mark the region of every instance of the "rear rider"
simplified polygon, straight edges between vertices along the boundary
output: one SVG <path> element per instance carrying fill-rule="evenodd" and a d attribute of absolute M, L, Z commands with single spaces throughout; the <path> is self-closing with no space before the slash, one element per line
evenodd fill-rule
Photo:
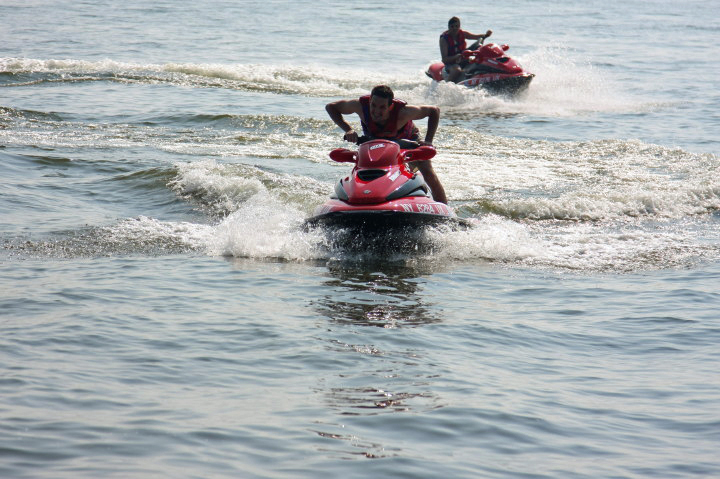
<path fill-rule="evenodd" d="M 462 52 L 467 49 L 466 39 L 476 40 L 480 39 L 484 40 L 492 34 L 492 30 L 488 30 L 485 34 L 474 34 L 460 29 L 461 23 L 459 17 L 452 17 L 448 22 L 448 30 L 441 34 L 439 42 L 442 60 L 445 65 L 445 69 L 444 74 L 447 75 L 445 79 L 456 83 L 462 80 L 462 70 L 467 64 L 463 58 Z"/>

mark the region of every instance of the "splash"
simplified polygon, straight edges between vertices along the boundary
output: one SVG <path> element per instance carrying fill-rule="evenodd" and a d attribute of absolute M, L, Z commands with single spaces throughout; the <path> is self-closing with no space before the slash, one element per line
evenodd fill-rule
<path fill-rule="evenodd" d="M 574 59 L 569 49 L 557 45 L 538 49 L 528 54 L 514 57 L 523 65 L 524 69 L 536 75 L 528 89 L 523 93 L 512 97 L 493 95 L 480 88 L 469 88 L 451 83 L 428 81 L 404 91 L 399 91 L 398 95 L 411 102 L 420 103 L 430 103 L 443 107 L 443 112 L 454 118 L 468 114 L 479 115 L 507 115 L 526 114 L 551 117 L 569 117 L 597 112 L 614 113 L 632 113 L 653 108 L 648 103 L 636 100 L 623 90 L 622 86 L 613 81 L 609 74 L 586 60 Z"/>
<path fill-rule="evenodd" d="M 258 258 L 271 258 L 297 261 L 318 259 L 323 256 L 318 246 L 323 241 L 320 233 L 303 231 L 301 226 L 306 214 L 277 199 L 267 192 L 257 194 L 221 222 L 215 229 L 207 247 L 207 254 L 239 257 Z"/>
<path fill-rule="evenodd" d="M 506 262 L 521 262 L 528 259 L 542 257 L 545 244 L 532 236 L 530 230 L 525 226 L 495 215 L 486 215 L 472 220 L 473 225 L 471 229 L 453 231 L 443 228 L 430 229 L 429 233 L 437 247 L 434 253 L 437 259 L 442 261 L 447 260 L 459 261 L 468 260 L 479 260 Z"/>
<path fill-rule="evenodd" d="M 474 227 L 460 232 L 444 228 L 429 229 L 417 236 L 418 244 L 390 251 L 377 242 L 361 248 L 343 248 L 342 233 L 302 230 L 302 223 L 314 206 L 323 202 L 331 185 L 315 181 L 316 191 L 307 191 L 305 178 L 290 174 L 277 174 L 246 165 L 224 164 L 208 161 L 180 165 L 171 186 L 184 198 L 191 199 L 220 219 L 218 224 L 205 231 L 199 249 L 212 255 L 304 261 L 312 260 L 395 261 L 424 261 L 432 263 L 479 261 L 507 265 L 587 271 L 629 271 L 680 266 L 719 254 L 716 244 L 697 238 L 714 225 L 712 212 L 720 209 L 720 187 L 713 155 L 697 155 L 638 142 L 604 141 L 561 144 L 496 138 L 478 134 L 472 138 L 467 135 L 450 146 L 450 157 L 437 163 L 463 177 L 449 177 L 447 189 L 453 193 L 457 211 L 472 222 Z M 485 180 L 494 186 L 464 191 L 470 197 L 458 201 L 456 182 L 473 184 Z M 490 142 L 495 155 L 478 165 L 477 148 Z M 367 244 L 350 237 L 351 245 Z"/>
<path fill-rule="evenodd" d="M 571 116 L 591 112 L 602 112 L 625 113 L 634 112 L 643 107 L 624 92 L 622 86 L 613 81 L 609 74 L 586 60 L 574 59 L 568 49 L 560 45 L 541 48 L 520 59 L 528 70 L 533 72 L 536 76 L 526 96 L 522 98 L 523 112 L 551 116 Z"/>
<path fill-rule="evenodd" d="M 258 258 L 272 258 L 290 260 L 306 260 L 319 258 L 317 246 L 321 241 L 319 234 L 302 230 L 301 226 L 308 213 L 304 204 L 313 205 L 320 202 L 328 186 L 309 179 L 301 181 L 296 177 L 264 171 L 258 168 L 240 164 L 219 164 L 212 160 L 179 164 L 177 177 L 169 185 L 182 196 L 198 202 L 203 209 L 223 219 L 213 228 L 212 235 L 208 237 L 204 249 L 212 255 Z M 316 187 L 320 192 L 315 194 L 308 185 Z"/>

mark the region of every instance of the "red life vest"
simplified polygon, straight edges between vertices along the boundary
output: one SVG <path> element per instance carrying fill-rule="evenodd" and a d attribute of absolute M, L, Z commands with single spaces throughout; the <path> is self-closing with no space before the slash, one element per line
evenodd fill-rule
<path fill-rule="evenodd" d="M 445 38 L 447 45 L 447 55 L 452 56 L 462 52 L 467 48 L 465 37 L 465 31 L 459 29 L 458 36 L 458 41 L 456 42 L 454 38 L 450 35 L 449 30 L 441 34 L 441 38 Z"/>
<path fill-rule="evenodd" d="M 401 100 L 393 99 L 389 117 L 385 124 L 381 126 L 374 122 L 371 117 L 369 109 L 371 95 L 367 95 L 359 98 L 362 108 L 361 123 L 364 135 L 373 138 L 396 139 L 405 139 L 417 141 L 419 137 L 419 131 L 410 120 L 404 125 L 397 129 L 398 116 L 401 110 L 407 103 Z"/>

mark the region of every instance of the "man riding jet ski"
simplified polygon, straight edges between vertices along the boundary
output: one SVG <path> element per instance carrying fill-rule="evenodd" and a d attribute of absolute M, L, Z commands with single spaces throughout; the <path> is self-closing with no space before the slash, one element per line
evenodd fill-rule
<path fill-rule="evenodd" d="M 429 162 L 436 154 L 432 141 L 439 122 L 439 108 L 432 106 L 411 106 L 394 98 L 391 88 L 382 85 L 374 88 L 370 95 L 354 100 L 343 100 L 330 103 L 326 108 L 331 119 L 345 131 L 344 139 L 360 144 L 358 151 L 339 148 L 330 153 L 331 160 L 354 163 L 353 171 L 338 182 L 330 199 L 315 209 L 314 216 L 305 221 L 306 226 L 338 227 L 354 231 L 375 232 L 405 230 L 410 227 L 419 232 L 418 227 L 443 224 L 453 227 L 468 227 L 467 223 L 457 217 L 447 203 L 444 190 Z M 343 114 L 359 114 L 365 136 L 360 137 L 343 118 Z M 412 121 L 428 117 L 428 128 L 424 141 L 418 141 L 419 132 Z"/>
<path fill-rule="evenodd" d="M 427 163 L 436 153 L 434 147 L 407 140 L 392 141 L 381 139 L 368 140 L 360 136 L 358 151 L 339 148 L 330 152 L 330 158 L 337 162 L 354 163 L 351 173 L 338 181 L 330 198 L 315 209 L 314 215 L 305 222 L 306 227 L 321 226 L 332 229 L 341 228 L 357 233 L 372 233 L 360 235 L 369 238 L 380 233 L 390 233 L 400 230 L 406 232 L 410 229 L 420 232 L 423 226 L 447 225 L 453 228 L 469 226 L 464 220 L 457 218 L 449 205 L 433 200 L 422 174 L 407 167 L 409 163 Z"/>
<path fill-rule="evenodd" d="M 468 65 L 467 59 L 463 57 L 463 52 L 467 50 L 467 39 L 483 41 L 492 34 L 492 30 L 487 30 L 486 34 L 474 34 L 460 29 L 461 23 L 459 17 L 452 17 L 448 22 L 448 30 L 441 34 L 439 42 L 442 62 L 444 65 L 444 70 L 443 75 L 445 80 L 457 83 L 464 79 L 463 68 Z"/>
<path fill-rule="evenodd" d="M 344 139 L 350 142 L 357 143 L 358 135 L 344 119 L 342 115 L 357 114 L 360 118 L 364 136 L 373 139 L 400 140 L 408 140 L 415 141 L 423 145 L 432 146 L 432 140 L 439 124 L 440 112 L 438 107 L 429 105 L 417 106 L 409 105 L 405 102 L 394 98 L 394 93 L 390 87 L 383 85 L 378 85 L 372 89 L 371 94 L 352 100 L 341 100 L 327 104 L 326 109 L 331 119 L 345 132 Z M 447 204 L 447 200 L 444 189 L 436 175 L 430 161 L 424 161 L 416 164 L 410 164 L 411 168 L 417 167 L 421 172 L 432 192 L 434 200 Z M 419 140 L 419 131 L 412 121 L 428 118 L 428 124 L 424 142 Z"/>
<path fill-rule="evenodd" d="M 482 45 L 485 39 L 493 33 L 489 29 L 485 35 L 474 35 L 460 29 L 459 19 L 453 17 L 449 23 L 449 29 L 440 36 L 440 44 L 442 61 L 430 65 L 426 73 L 430 77 L 436 81 L 451 81 L 469 87 L 480 87 L 491 93 L 514 95 L 526 89 L 535 75 L 525 71 L 517 61 L 507 56 L 505 52 L 509 49 L 509 45 L 498 45 L 491 43 L 486 45 Z M 480 40 L 466 49 L 466 38 L 477 38 Z"/>

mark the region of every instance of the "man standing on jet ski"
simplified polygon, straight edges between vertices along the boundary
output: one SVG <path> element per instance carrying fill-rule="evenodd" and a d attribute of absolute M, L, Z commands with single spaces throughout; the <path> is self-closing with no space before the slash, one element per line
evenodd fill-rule
<path fill-rule="evenodd" d="M 460 29 L 461 23 L 459 17 L 452 17 L 448 22 L 448 30 L 441 34 L 439 42 L 442 60 L 445 65 L 445 71 L 447 74 L 447 81 L 457 82 L 462 80 L 462 72 L 467 63 L 463 58 L 462 52 L 467 49 L 466 39 L 478 40 L 480 39 L 484 40 L 492 34 L 492 30 L 488 30 L 485 34 L 474 34 Z"/>
<path fill-rule="evenodd" d="M 340 100 L 326 104 L 326 110 L 333 121 L 345 132 L 344 139 L 350 142 L 357 143 L 358 135 L 344 119 L 342 115 L 357 114 L 360 118 L 364 136 L 371 138 L 394 140 L 403 139 L 416 141 L 422 145 L 432 145 L 432 140 L 439 124 L 440 110 L 437 106 L 424 105 L 420 106 L 409 105 L 405 102 L 394 98 L 394 94 L 390 87 L 383 85 L 375 86 L 370 94 L 353 100 Z M 435 173 L 430 161 L 423 161 L 415 163 L 410 162 L 411 167 L 417 166 L 431 190 L 433 198 L 437 201 L 447 204 L 447 200 L 444 189 Z M 428 118 L 427 130 L 424 141 L 419 140 L 419 131 L 412 121 L 424 118 Z"/>

